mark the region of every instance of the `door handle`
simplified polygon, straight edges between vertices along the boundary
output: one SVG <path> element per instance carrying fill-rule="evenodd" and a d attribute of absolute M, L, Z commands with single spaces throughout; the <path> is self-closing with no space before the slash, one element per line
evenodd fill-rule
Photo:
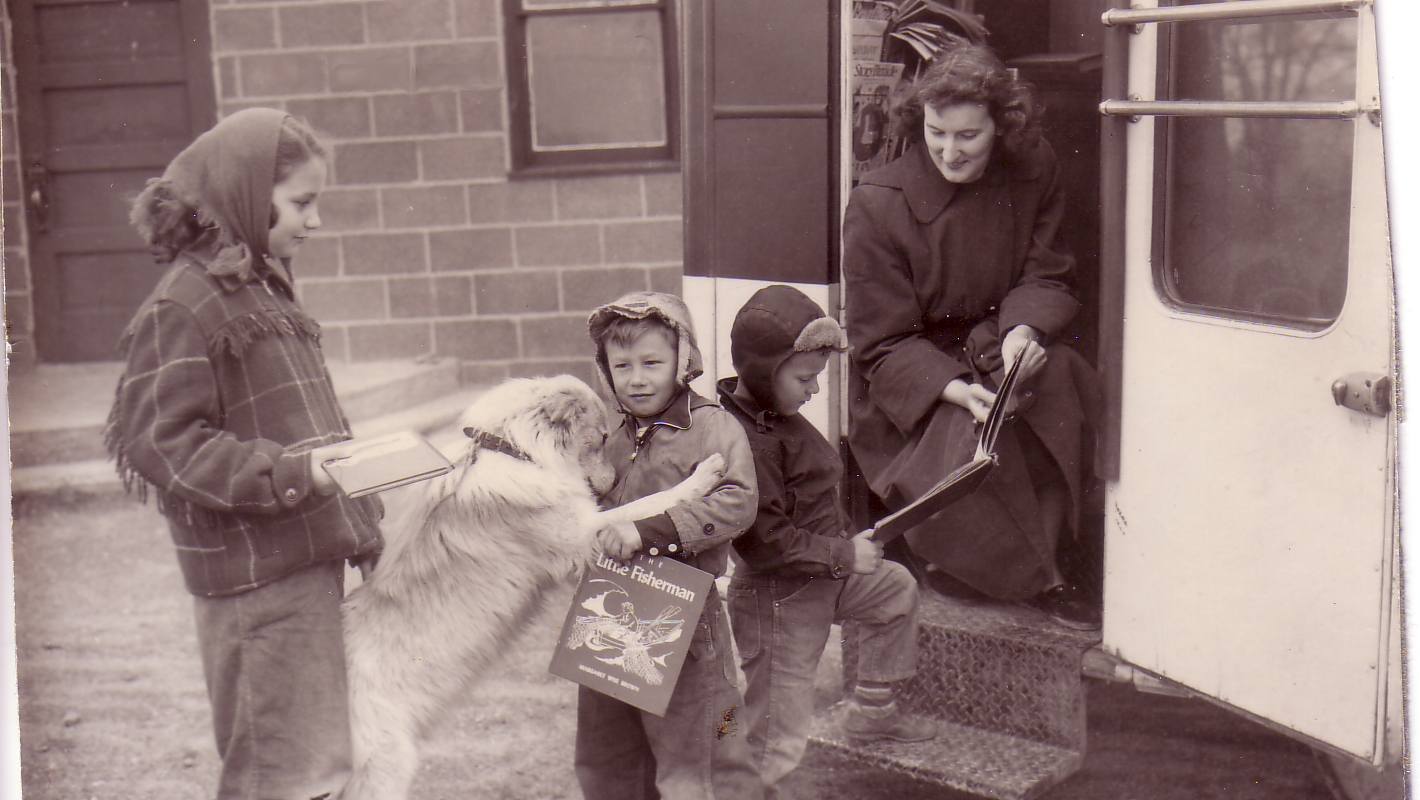
<path fill-rule="evenodd" d="M 1385 417 L 1390 413 L 1392 406 L 1391 399 L 1393 382 L 1389 375 L 1359 372 L 1349 374 L 1339 379 L 1332 384 L 1331 390 L 1334 401 L 1339 406 L 1344 406 L 1353 410 L 1379 417 Z"/>
<path fill-rule="evenodd" d="M 48 172 L 44 164 L 37 164 L 26 169 L 26 182 L 29 188 L 27 196 L 27 207 L 33 219 L 39 232 L 46 232 L 49 212 L 48 187 Z"/>

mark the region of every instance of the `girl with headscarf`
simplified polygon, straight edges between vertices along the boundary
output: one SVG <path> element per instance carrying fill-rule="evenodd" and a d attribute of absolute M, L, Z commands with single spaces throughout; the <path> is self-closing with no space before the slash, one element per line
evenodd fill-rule
<path fill-rule="evenodd" d="M 127 359 L 107 428 L 107 443 L 128 485 L 144 497 L 151 490 L 168 522 L 188 591 L 194 595 L 198 638 L 222 765 L 218 798 L 322 798 L 340 791 L 348 777 L 351 758 L 341 604 L 345 561 L 367 562 L 381 547 L 379 501 L 342 495 L 320 463 L 341 454 L 339 443 L 351 438 L 318 344 L 320 327 L 300 306 L 293 285 L 291 259 L 320 222 L 316 204 L 327 179 L 328 149 L 308 127 L 279 110 L 247 109 L 231 115 L 194 141 L 135 200 L 130 219 L 168 270 L 133 318 L 119 344 Z"/>

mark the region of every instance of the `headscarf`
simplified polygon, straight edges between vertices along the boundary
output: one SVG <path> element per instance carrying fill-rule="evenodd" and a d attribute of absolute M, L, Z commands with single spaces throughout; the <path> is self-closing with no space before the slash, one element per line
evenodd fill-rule
<path fill-rule="evenodd" d="M 168 183 L 172 194 L 196 210 L 202 225 L 216 225 L 221 231 L 215 258 L 207 265 L 207 271 L 216 276 L 233 276 L 246 283 L 262 272 L 261 267 L 277 268 L 267 252 L 276 165 L 276 154 L 283 124 L 288 115 L 282 111 L 266 108 L 252 108 L 233 113 L 203 134 L 171 161 L 160 180 Z M 285 270 L 276 269 L 285 278 Z"/>

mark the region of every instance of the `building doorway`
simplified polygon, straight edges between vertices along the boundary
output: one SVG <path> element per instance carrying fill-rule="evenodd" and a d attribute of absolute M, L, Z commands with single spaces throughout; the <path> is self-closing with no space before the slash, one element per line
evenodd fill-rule
<path fill-rule="evenodd" d="M 135 0 L 123 3 L 58 0 L 11 0 L 21 161 L 26 197 L 38 357 L 47 363 L 113 360 L 119 335 L 136 308 L 162 274 L 127 220 L 128 200 L 176 154 L 216 120 L 207 0 Z"/>

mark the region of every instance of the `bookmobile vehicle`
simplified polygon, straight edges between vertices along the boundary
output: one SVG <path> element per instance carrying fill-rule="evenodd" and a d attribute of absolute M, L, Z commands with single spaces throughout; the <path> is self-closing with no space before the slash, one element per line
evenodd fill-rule
<path fill-rule="evenodd" d="M 1097 524 L 1103 543 L 1103 631 L 1087 637 L 1021 629 L 986 612 L 935 607 L 925 613 L 925 684 L 918 707 L 951 723 L 950 744 L 852 754 L 993 798 L 1035 796 L 1079 768 L 1086 741 L 1080 673 L 1207 698 L 1313 746 L 1343 797 L 1399 798 L 1404 792 L 1396 420 L 1391 408 L 1397 368 L 1376 44 L 1376 9 L 1373 0 L 1250 0 L 1113 4 L 1106 0 L 957 0 L 940 4 L 984 22 L 990 44 L 1037 89 L 1073 201 L 1068 243 L 1080 262 L 1085 307 L 1071 341 L 1100 368 L 1106 395 L 1104 493 Z M 709 340 L 726 343 L 733 313 L 751 292 L 771 281 L 797 284 L 827 308 L 839 307 L 839 220 L 856 172 L 885 158 L 883 91 L 912 60 L 910 34 L 890 35 L 912 0 L 874 4 L 841 0 L 700 0 L 683 6 L 687 292 Z M 839 390 L 806 411 L 825 431 L 847 432 L 840 377 Z M 728 352 L 713 352 L 714 374 L 731 374 Z M 819 742 L 853 751 L 824 732 Z"/>

